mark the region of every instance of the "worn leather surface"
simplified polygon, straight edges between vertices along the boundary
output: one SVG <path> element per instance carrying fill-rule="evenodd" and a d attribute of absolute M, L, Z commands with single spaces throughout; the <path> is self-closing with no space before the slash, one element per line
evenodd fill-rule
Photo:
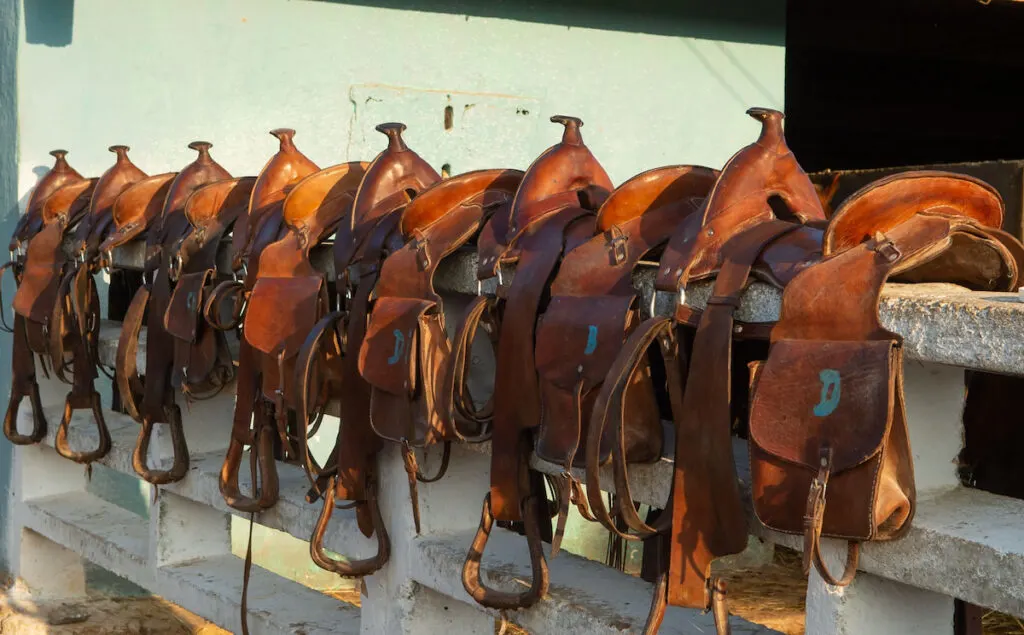
<path fill-rule="evenodd" d="M 49 152 L 55 159 L 54 165 L 39 181 L 33 189 L 26 206 L 26 210 L 18 220 L 9 245 L 10 251 L 15 251 L 25 242 L 32 238 L 43 226 L 42 209 L 45 202 L 54 192 L 64 186 L 84 179 L 85 178 L 69 165 L 66 159 L 67 151 L 58 149 Z"/>
<path fill-rule="evenodd" d="M 942 175 L 909 173 L 900 186 L 898 177 L 877 182 L 854 200 L 851 216 L 838 211 L 833 223 L 853 223 L 871 238 L 837 252 L 797 276 L 784 291 L 782 314 L 773 334 L 768 360 L 754 370 L 750 428 L 754 510 L 765 525 L 786 532 L 803 534 L 816 548 L 817 534 L 851 540 L 891 540 L 905 533 L 914 514 L 915 500 L 912 457 L 907 433 L 902 381 L 901 338 L 880 326 L 877 306 L 884 281 L 899 274 L 911 276 L 918 267 L 929 270 L 929 279 L 938 279 L 943 271 L 957 281 L 974 281 L 973 289 L 1013 289 L 1017 282 L 1016 260 L 1001 238 L 991 235 L 982 223 L 995 222 L 1000 214 L 961 216 L 935 212 L 953 210 L 954 206 L 934 203 L 949 191 Z M 809 526 L 805 518 L 816 494 L 813 483 L 824 471 L 828 488 L 821 491 L 820 519 Z M 899 225 L 880 210 L 911 200 L 921 203 L 916 213 L 903 213 Z M 1001 209 L 999 199 L 985 199 Z M 860 206 L 873 199 L 875 208 Z M 815 554 L 815 566 L 823 566 Z M 832 249 L 843 243 L 833 240 Z"/>
<path fill-rule="evenodd" d="M 246 214 L 240 217 L 232 234 L 232 264 L 234 271 L 240 269 L 243 263 L 252 258 L 254 265 L 259 259 L 259 248 L 254 250 L 255 240 L 261 226 L 265 223 L 275 226 L 273 233 L 277 233 L 280 220 L 275 223 L 267 217 L 279 211 L 290 188 L 306 177 L 318 171 L 319 167 L 298 150 L 293 141 L 295 133 L 292 129 L 271 129 L 270 134 L 279 140 L 279 150 L 262 168 L 252 189 Z M 259 247 L 265 246 L 269 241 L 261 241 Z"/>
<path fill-rule="evenodd" d="M 433 277 L 441 261 L 473 238 L 488 216 L 508 209 L 524 173 L 514 170 L 485 170 L 467 173 L 438 183 L 424 191 L 403 210 L 399 227 L 406 242 L 404 246 L 387 257 L 376 285 L 365 338 L 359 351 L 359 371 L 372 387 L 370 421 L 376 433 L 385 439 L 421 446 L 460 438 L 448 406 L 451 396 L 441 394 L 449 368 L 451 348 L 446 330 L 441 296 L 433 288 Z"/>
<path fill-rule="evenodd" d="M 550 288 L 551 299 L 537 326 L 536 355 L 542 406 L 536 449 L 538 456 L 563 465 L 582 464 L 583 452 L 576 453 L 586 436 L 594 400 L 625 339 L 642 318 L 631 276 L 637 263 L 666 242 L 678 225 L 701 208 L 719 173 L 699 166 L 671 166 L 642 173 L 613 191 L 597 213 L 597 235 L 565 255 Z M 645 363 L 636 373 L 625 400 L 630 404 L 628 421 L 623 422 L 622 437 L 629 445 L 623 450 L 630 461 L 649 462 L 661 457 L 661 423 L 649 369 Z M 609 427 L 600 453 L 603 461 L 608 457 L 615 430 Z"/>
<path fill-rule="evenodd" d="M 720 250 L 733 236 L 754 225 L 777 217 L 772 204 L 786 208 L 786 219 L 799 223 L 824 223 L 825 215 L 816 191 L 786 143 L 782 127 L 782 112 L 754 107 L 747 112 L 762 124 L 761 134 L 756 142 L 740 150 L 727 163 L 709 196 L 700 223 L 692 222 L 680 227 L 667 246 L 656 281 L 656 288 L 666 291 L 675 291 L 689 282 L 713 277 L 721 260 Z"/>

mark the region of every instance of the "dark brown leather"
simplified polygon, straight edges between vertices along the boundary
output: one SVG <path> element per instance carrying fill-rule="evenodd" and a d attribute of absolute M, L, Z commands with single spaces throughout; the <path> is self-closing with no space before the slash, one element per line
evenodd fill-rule
<path fill-rule="evenodd" d="M 530 432 L 539 425 L 541 404 L 535 355 L 535 328 L 549 281 L 556 271 L 562 256 L 594 236 L 596 224 L 594 213 L 613 188 L 609 177 L 582 140 L 580 119 L 555 115 L 551 120 L 564 126 L 562 141 L 542 153 L 526 171 L 508 214 L 495 214 L 484 228 L 478 241 L 478 278 L 485 279 L 500 274 L 502 265 L 515 264 L 515 278 L 500 285 L 494 308 L 501 315 L 497 347 L 492 442 L 491 489 L 485 501 L 480 527 L 463 569 L 463 583 L 468 593 L 483 605 L 494 608 L 526 608 L 540 600 L 547 588 L 547 568 L 541 551 L 538 508 L 546 504 L 546 493 L 532 489 L 528 463 L 533 441 Z M 529 590 L 512 593 L 485 587 L 479 573 L 479 560 L 486 544 L 492 520 L 525 522 L 533 578 Z M 465 323 L 454 341 L 460 346 L 468 346 L 474 337 L 465 329 L 475 321 Z M 478 315 L 479 305 L 471 305 L 469 315 Z M 452 357 L 464 360 L 465 351 L 457 351 Z"/>
<path fill-rule="evenodd" d="M 442 300 L 434 288 L 433 277 L 441 261 L 471 240 L 489 216 L 509 208 L 524 173 L 513 170 L 483 170 L 460 175 L 433 185 L 406 206 L 401 215 L 400 229 L 405 245 L 386 257 L 375 287 L 364 339 L 358 353 L 358 366 L 361 376 L 371 387 L 369 419 L 375 433 L 382 438 L 402 445 L 406 458 L 415 525 L 419 529 L 417 480 L 428 482 L 439 479 L 442 474 L 428 478 L 419 473 L 413 448 L 443 443 L 447 444 L 467 437 L 480 438 L 486 430 L 459 430 L 449 411 L 441 406 L 450 400 L 443 395 L 451 348 L 446 331 Z"/>
<path fill-rule="evenodd" d="M 230 174 L 211 158 L 209 153 L 212 143 L 197 141 L 188 145 L 199 154 L 197 158 L 178 173 L 170 184 L 159 217 L 146 232 L 145 238 L 147 247 L 144 274 L 147 284 L 138 292 L 148 299 L 145 379 L 141 405 L 139 409 L 141 429 L 133 454 L 133 467 L 140 477 L 155 486 L 178 481 L 185 476 L 189 465 L 189 455 L 181 419 L 180 409 L 176 403 L 171 379 L 175 345 L 174 339 L 165 327 L 164 318 L 170 301 L 174 283 L 171 278 L 171 263 L 176 255 L 179 242 L 190 231 L 185 211 L 186 203 L 194 192 L 205 185 L 232 178 Z M 165 470 L 151 469 L 147 462 L 148 449 L 152 433 L 156 423 L 168 424 L 174 455 L 171 467 Z M 137 332 L 138 328 L 129 324 L 127 318 L 123 331 Z"/>
<path fill-rule="evenodd" d="M 970 205 L 959 207 L 964 179 L 953 175 L 911 174 L 876 182 L 844 203 L 829 228 L 826 242 L 829 258 L 798 275 L 785 289 L 780 320 L 773 331 L 768 361 L 753 366 L 750 426 L 750 458 L 755 513 L 766 526 L 789 533 L 804 534 L 804 570 L 813 563 L 826 583 L 848 585 L 856 570 L 859 541 L 892 540 L 906 533 L 915 510 L 915 489 L 903 394 L 901 337 L 881 327 L 877 312 L 882 285 L 890 278 L 966 281 L 973 290 L 1004 291 L 1016 288 L 1018 272 L 1013 254 L 983 224 L 1000 224 L 1003 204 L 996 196 L 985 196 L 985 214 L 976 214 Z M 822 562 L 819 546 L 821 535 L 845 539 L 850 543 L 845 572 L 835 577 Z M 857 235 L 861 230 L 873 237 L 852 246 L 837 237 Z M 889 212 L 895 205 L 897 222 Z"/>
<path fill-rule="evenodd" d="M 66 159 L 67 151 L 59 149 L 49 152 L 55 159 L 54 165 L 39 181 L 34 188 L 30 196 L 24 213 L 19 218 L 9 244 L 10 251 L 15 251 L 32 238 L 43 226 L 42 212 L 44 201 L 57 190 L 65 185 L 84 180 L 84 177 L 68 164 Z"/>
<path fill-rule="evenodd" d="M 359 372 L 359 353 L 366 331 L 370 298 L 388 254 L 401 248 L 404 242 L 399 228 L 405 206 L 419 193 L 440 180 L 440 176 L 417 154 L 408 148 L 401 136 L 405 124 L 387 122 L 376 129 L 388 137 L 388 147 L 373 160 L 360 184 L 350 213 L 338 228 L 334 248 L 336 283 L 339 307 L 321 320 L 307 337 L 299 355 L 297 383 L 309 387 L 316 359 L 327 349 L 336 348 L 345 352 L 337 362 L 344 391 L 330 390 L 330 399 L 340 398 L 341 417 L 346 423 L 340 427 L 335 447 L 322 470 L 309 476 L 314 485 L 307 499 L 324 498 L 324 509 L 310 545 L 319 566 L 343 576 L 368 575 L 386 564 L 390 549 L 380 517 L 376 495 L 376 455 L 381 447 L 381 439 L 376 435 L 370 422 L 371 387 Z M 377 534 L 378 554 L 363 560 L 340 560 L 330 557 L 323 549 L 322 538 L 331 516 L 328 506 L 333 506 L 335 500 L 354 501 L 360 530 L 367 536 Z M 330 495 L 323 494 L 326 488 L 334 489 Z"/>
<path fill-rule="evenodd" d="M 537 326 L 536 356 L 541 390 L 541 418 L 536 447 L 538 457 L 564 465 L 567 471 L 572 464 L 581 438 L 585 438 L 593 401 L 626 337 L 644 317 L 633 284 L 632 274 L 637 263 L 666 242 L 682 220 L 699 209 L 719 174 L 713 169 L 689 166 L 675 166 L 643 172 L 614 190 L 598 213 L 598 235 L 566 254 L 550 287 L 551 299 Z M 651 462 L 661 456 L 661 427 L 648 367 L 638 370 L 634 391 L 624 399 L 631 403 L 630 416 L 621 431 L 627 438 L 626 457 L 631 462 Z M 610 439 L 602 443 L 600 462 L 608 460 Z"/>

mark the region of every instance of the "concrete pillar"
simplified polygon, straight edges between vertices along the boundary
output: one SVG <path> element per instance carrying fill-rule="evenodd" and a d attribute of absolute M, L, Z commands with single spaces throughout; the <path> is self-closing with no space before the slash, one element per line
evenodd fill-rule
<path fill-rule="evenodd" d="M 420 565 L 408 487 L 400 448 L 390 444 L 379 456 L 379 469 L 383 476 L 380 493 L 382 512 L 391 540 L 391 558 L 382 570 L 366 578 L 363 594 L 361 632 L 365 634 L 388 633 L 404 633 L 408 635 L 432 635 L 437 633 L 494 634 L 494 619 L 474 605 L 441 595 L 412 582 L 414 568 Z M 476 530 L 482 501 L 480 484 L 489 481 L 488 456 L 456 447 L 446 476 L 436 483 L 418 484 L 422 535 L 461 533 Z M 419 452 L 421 470 L 426 474 L 434 474 L 439 464 L 440 449 L 430 451 L 426 461 Z"/>
<path fill-rule="evenodd" d="M 953 598 L 860 572 L 848 587 L 838 588 L 826 584 L 813 569 L 808 580 L 806 626 L 807 635 L 826 634 L 851 635 L 868 634 L 953 634 Z M 907 416 L 918 497 L 933 495 L 960 487 L 955 462 L 963 444 L 962 417 L 965 394 L 963 369 L 927 363 L 907 361 L 904 368 L 904 388 Z M 834 574 L 842 570 L 846 552 L 845 541 L 825 540 L 822 548 L 828 565 Z"/>
<path fill-rule="evenodd" d="M 23 527 L 21 522 L 26 501 L 56 495 L 85 491 L 86 479 L 85 468 L 81 465 L 65 460 L 46 446 L 15 446 L 12 467 L 12 513 L 7 515 L 5 521 L 8 540 L 8 556 L 12 574 L 23 579 L 31 592 L 38 597 L 65 599 L 84 596 L 86 591 L 85 562 L 80 556 Z M 21 416 L 30 415 L 30 408 L 22 408 Z"/>
<path fill-rule="evenodd" d="M 176 495 L 166 490 L 162 490 L 155 506 L 150 509 L 150 561 L 154 567 L 158 567 L 224 555 L 231 553 L 230 529 L 230 515 L 203 504 L 197 503 Z"/>
<path fill-rule="evenodd" d="M 842 588 L 827 586 L 813 568 L 808 583 L 805 634 L 813 635 L 953 635 L 953 598 L 860 572 L 849 586 Z M 824 556 L 832 571 L 840 571 L 846 552 L 845 542 L 828 539 L 823 546 Z"/>

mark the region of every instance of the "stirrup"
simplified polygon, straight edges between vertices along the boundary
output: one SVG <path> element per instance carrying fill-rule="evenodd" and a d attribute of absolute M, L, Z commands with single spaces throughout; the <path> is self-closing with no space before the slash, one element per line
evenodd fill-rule
<path fill-rule="evenodd" d="M 54 445 L 55 449 L 62 457 L 78 463 L 89 464 L 102 458 L 110 451 L 112 443 L 110 434 L 105 422 L 99 393 L 94 390 L 84 394 L 72 392 L 67 395 L 62 419 L 57 430 Z M 99 437 L 98 444 L 95 450 L 89 451 L 73 451 L 68 442 L 68 431 L 73 411 L 79 409 L 91 409 L 94 421 Z"/>
<path fill-rule="evenodd" d="M 189 454 L 181 419 L 180 409 L 175 405 L 167 410 L 172 441 L 173 453 L 173 462 L 170 470 L 153 470 L 148 467 L 147 462 L 148 449 L 155 423 L 149 416 L 144 416 L 141 424 L 141 428 L 132 457 L 133 467 L 137 474 L 146 481 L 154 485 L 162 485 L 179 481 L 186 475 L 189 467 Z"/>
<path fill-rule="evenodd" d="M 24 391 L 24 382 L 17 382 L 17 385 L 12 386 L 10 399 L 3 425 L 4 434 L 11 443 L 17 445 L 31 445 L 39 443 L 46 437 L 48 426 L 40 399 L 38 384 L 32 379 L 29 383 L 29 391 Z M 17 417 L 21 402 L 25 397 L 29 397 L 32 409 L 33 425 L 31 434 L 26 435 L 17 432 Z"/>
<path fill-rule="evenodd" d="M 489 491 L 484 500 L 479 527 L 466 558 L 462 574 L 463 585 L 465 589 L 474 600 L 483 606 L 501 610 L 513 610 L 531 607 L 546 595 L 549 584 L 549 574 L 547 564 L 543 553 L 539 527 L 531 495 L 524 500 L 522 512 L 530 558 L 532 574 L 531 586 L 528 590 L 518 593 L 502 591 L 489 588 L 483 583 L 480 567 L 482 556 L 488 542 L 494 519 L 491 509 L 491 495 Z"/>
<path fill-rule="evenodd" d="M 279 481 L 273 451 L 274 436 L 270 431 L 263 433 L 258 429 L 250 447 L 250 453 L 254 453 L 258 466 L 260 485 L 258 489 L 256 482 L 252 483 L 253 497 L 242 494 L 239 484 L 239 474 L 242 456 L 244 452 L 244 444 L 232 436 L 219 477 L 220 491 L 227 505 L 232 508 L 243 512 L 254 513 L 273 507 L 277 502 L 279 494 Z"/>
<path fill-rule="evenodd" d="M 377 538 L 378 546 L 377 553 L 370 558 L 358 560 L 336 560 L 327 555 L 323 546 L 323 540 L 335 507 L 336 486 L 336 477 L 332 477 L 323 496 L 324 502 L 316 525 L 310 541 L 310 555 L 315 564 L 321 568 L 346 578 L 367 576 L 377 571 L 388 562 L 390 555 L 390 542 L 386 527 L 382 519 L 377 498 L 377 487 L 374 477 L 369 478 L 366 487 L 366 501 L 371 517 L 374 533 Z"/>

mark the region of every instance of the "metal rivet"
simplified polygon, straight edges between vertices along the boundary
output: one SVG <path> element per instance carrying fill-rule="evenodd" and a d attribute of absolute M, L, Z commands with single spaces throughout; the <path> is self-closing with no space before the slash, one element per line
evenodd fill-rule
<path fill-rule="evenodd" d="M 735 330 L 736 333 L 742 333 L 743 331 L 743 326 L 741 325 L 737 325 L 734 330 Z"/>
<path fill-rule="evenodd" d="M 710 236 L 714 236 L 715 234 L 715 232 L 713 228 L 709 228 L 707 231 L 707 235 Z"/>

